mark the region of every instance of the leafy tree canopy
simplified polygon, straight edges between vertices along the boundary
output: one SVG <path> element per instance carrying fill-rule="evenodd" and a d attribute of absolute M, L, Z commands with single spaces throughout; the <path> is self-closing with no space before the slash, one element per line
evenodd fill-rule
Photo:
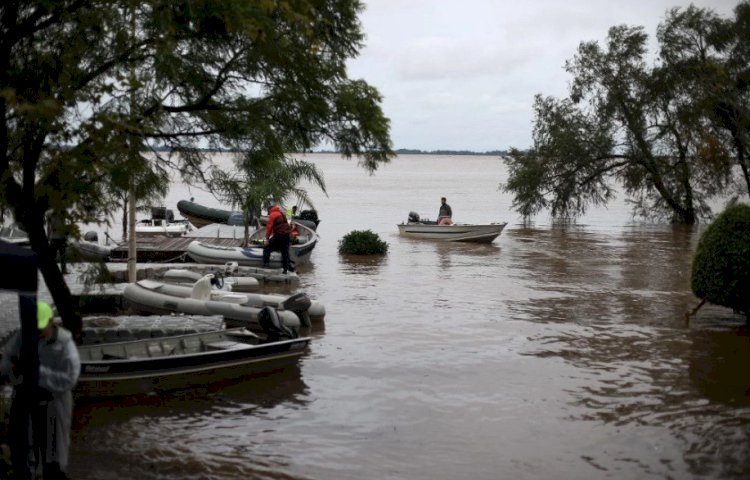
<path fill-rule="evenodd" d="M 549 208 L 554 217 L 574 217 L 584 213 L 589 206 L 607 204 L 620 186 L 634 206 L 635 213 L 648 217 L 665 217 L 675 222 L 691 224 L 710 215 L 708 200 L 733 188 L 744 196 L 750 194 L 750 179 L 746 151 L 750 134 L 748 109 L 750 49 L 750 3 L 744 1 L 736 9 L 735 21 L 722 19 L 710 10 L 693 7 L 670 10 L 658 29 L 659 55 L 653 67 L 648 63 L 647 36 L 641 27 L 616 26 L 610 29 L 605 43 L 583 42 L 565 68 L 573 76 L 568 99 L 536 96 L 533 147 L 526 151 L 512 148 L 508 158 L 509 179 L 500 187 L 514 194 L 514 208 L 527 217 Z M 743 187 L 736 172 L 741 172 L 746 183 Z"/>
<path fill-rule="evenodd" d="M 64 319 L 73 316 L 67 288 L 53 261 L 44 229 L 44 215 L 51 210 L 65 213 L 70 222 L 91 222 L 111 215 L 119 206 L 123 191 L 144 187 L 146 194 L 154 193 L 153 184 L 166 183 L 169 172 L 178 172 L 185 182 L 204 182 L 209 188 L 226 187 L 226 176 L 214 176 L 207 163 L 207 149 L 237 151 L 238 178 L 253 178 L 262 162 L 285 162 L 289 152 L 304 152 L 321 142 L 330 142 L 346 157 L 356 156 L 370 172 L 392 156 L 388 121 L 380 109 L 381 95 L 364 81 L 347 78 L 346 60 L 356 56 L 364 41 L 358 16 L 363 7 L 359 0 L 301 0 L 273 1 L 197 0 L 33 1 L 4 1 L 0 7 L 0 111 L 5 121 L 0 128 L 0 206 L 11 211 L 29 234 L 33 249 L 40 255 L 43 274 Z M 154 154 L 144 157 L 141 153 L 150 148 Z"/>

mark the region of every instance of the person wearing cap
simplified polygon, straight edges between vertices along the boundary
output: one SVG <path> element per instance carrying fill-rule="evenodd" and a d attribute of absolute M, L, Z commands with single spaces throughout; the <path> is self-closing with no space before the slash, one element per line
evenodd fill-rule
<path fill-rule="evenodd" d="M 16 406 L 16 400 L 21 401 L 22 396 L 18 394 L 18 388 L 22 383 L 21 366 L 19 362 L 21 350 L 21 336 L 20 331 L 9 342 L 0 362 L 0 375 L 15 386 L 11 415 L 10 433 L 13 437 L 11 443 L 11 454 L 15 478 L 33 478 L 38 464 L 42 464 L 44 480 L 66 478 L 64 473 L 67 468 L 73 407 L 72 389 L 77 382 L 80 372 L 80 361 L 77 348 L 70 332 L 54 323 L 52 308 L 45 302 L 37 301 L 37 312 L 39 372 L 38 385 L 33 397 L 34 403 L 31 413 L 31 426 L 26 415 L 13 415 L 13 411 L 28 411 L 28 405 Z"/>

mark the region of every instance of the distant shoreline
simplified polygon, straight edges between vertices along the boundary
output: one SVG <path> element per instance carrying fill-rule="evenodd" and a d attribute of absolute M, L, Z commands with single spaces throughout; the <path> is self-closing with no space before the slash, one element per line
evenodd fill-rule
<path fill-rule="evenodd" d="M 477 152 L 465 150 L 438 150 L 426 151 L 415 149 L 398 149 L 393 151 L 397 155 L 439 155 L 462 156 L 498 156 L 502 157 L 508 155 L 507 151 L 501 150 L 482 152 Z M 233 153 L 237 151 L 225 149 L 196 149 L 208 153 Z M 342 152 L 326 150 L 318 150 L 320 151 L 300 152 L 295 153 L 310 154 L 340 154 Z M 165 148 L 154 148 L 150 150 L 161 152 L 167 152 L 171 149 Z"/>

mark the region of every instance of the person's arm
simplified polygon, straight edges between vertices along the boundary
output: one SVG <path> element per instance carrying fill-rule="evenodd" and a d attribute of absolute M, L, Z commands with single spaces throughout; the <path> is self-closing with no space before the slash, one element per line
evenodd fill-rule
<path fill-rule="evenodd" d="M 273 230 L 273 225 L 276 219 L 276 212 L 272 212 L 268 217 L 268 219 L 266 227 L 266 240 L 269 240 L 272 234 Z"/>
<path fill-rule="evenodd" d="M 75 343 L 72 339 L 66 342 L 64 354 L 59 364 L 54 366 L 40 365 L 39 370 L 39 386 L 52 392 L 60 393 L 71 390 L 75 385 L 78 379 L 80 372 L 80 360 Z"/>
<path fill-rule="evenodd" d="M 452 210 L 450 206 L 446 204 L 447 209 L 447 213 L 449 217 L 452 217 Z"/>

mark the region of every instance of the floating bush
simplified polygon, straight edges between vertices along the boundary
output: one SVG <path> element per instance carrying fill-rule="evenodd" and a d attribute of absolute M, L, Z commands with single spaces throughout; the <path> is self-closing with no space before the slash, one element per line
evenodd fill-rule
<path fill-rule="evenodd" d="M 750 324 L 750 206 L 743 204 L 734 204 L 721 213 L 707 228 L 700 238 L 693 260 L 691 282 L 691 289 L 696 296 L 715 304 L 725 306 L 744 314 Z"/>
<path fill-rule="evenodd" d="M 383 254 L 387 253 L 388 245 L 385 241 L 382 241 L 378 235 L 370 230 L 360 231 L 355 230 L 344 236 L 339 242 L 339 253 L 344 254 L 362 255 L 379 254 Z"/>

